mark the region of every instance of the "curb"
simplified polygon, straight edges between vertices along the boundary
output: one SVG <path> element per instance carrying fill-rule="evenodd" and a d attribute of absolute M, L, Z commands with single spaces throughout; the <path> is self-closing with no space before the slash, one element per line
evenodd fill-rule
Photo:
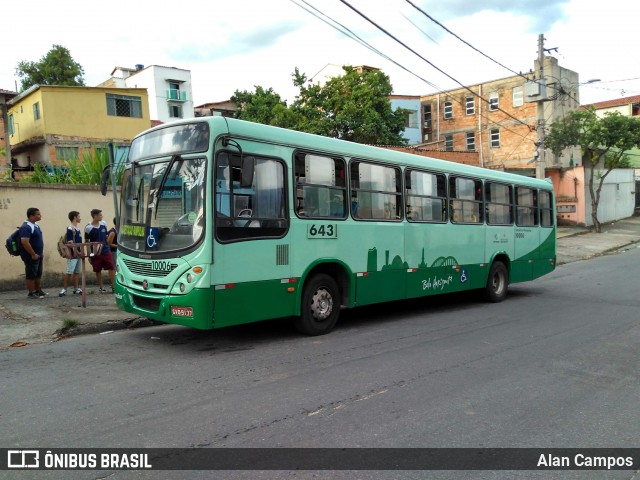
<path fill-rule="evenodd" d="M 163 323 L 152 320 L 145 317 L 134 317 L 122 320 L 110 321 L 99 323 L 79 324 L 69 328 L 60 328 L 52 334 L 57 337 L 57 340 L 74 337 L 87 334 L 104 334 L 119 330 L 130 329 L 134 329 L 162 325 Z"/>

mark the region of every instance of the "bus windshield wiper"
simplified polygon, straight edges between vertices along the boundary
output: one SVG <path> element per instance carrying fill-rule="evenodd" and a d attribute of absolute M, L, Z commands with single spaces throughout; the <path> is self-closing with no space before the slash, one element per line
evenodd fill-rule
<path fill-rule="evenodd" d="M 182 161 L 182 157 L 176 154 L 172 156 L 167 167 L 164 172 L 157 190 L 157 196 L 155 214 L 156 219 L 158 214 L 159 209 L 159 205 L 162 191 L 164 187 L 166 181 L 174 165 L 178 160 Z"/>

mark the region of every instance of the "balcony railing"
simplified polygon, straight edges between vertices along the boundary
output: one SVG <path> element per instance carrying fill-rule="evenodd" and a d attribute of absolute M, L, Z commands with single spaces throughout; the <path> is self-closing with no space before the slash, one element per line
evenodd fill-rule
<path fill-rule="evenodd" d="M 167 100 L 172 101 L 177 101 L 186 102 L 187 100 L 187 96 L 186 92 L 178 90 L 173 90 L 171 89 L 166 91 L 166 94 Z"/>

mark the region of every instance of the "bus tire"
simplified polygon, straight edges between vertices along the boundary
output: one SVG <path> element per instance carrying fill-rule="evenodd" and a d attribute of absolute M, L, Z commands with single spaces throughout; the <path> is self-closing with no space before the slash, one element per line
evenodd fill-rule
<path fill-rule="evenodd" d="M 508 270 L 504 263 L 500 261 L 495 261 L 491 267 L 485 288 L 484 295 L 487 301 L 495 303 L 501 302 L 506 298 L 508 286 Z"/>
<path fill-rule="evenodd" d="M 297 330 L 302 333 L 313 336 L 327 334 L 333 329 L 337 321 L 340 310 L 340 294 L 339 289 L 334 279 L 328 275 L 324 274 L 316 274 L 305 285 L 302 296 L 301 316 L 295 318 L 294 323 Z"/>

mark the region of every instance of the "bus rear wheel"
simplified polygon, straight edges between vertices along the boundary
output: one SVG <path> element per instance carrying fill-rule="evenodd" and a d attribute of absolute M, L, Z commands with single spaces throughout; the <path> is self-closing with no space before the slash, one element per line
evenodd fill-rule
<path fill-rule="evenodd" d="M 503 301 L 506 298 L 508 286 L 508 270 L 504 263 L 500 261 L 497 261 L 492 264 L 485 289 L 484 295 L 486 299 L 491 302 L 496 303 Z"/>
<path fill-rule="evenodd" d="M 301 315 L 295 318 L 294 323 L 297 330 L 308 335 L 321 335 L 329 333 L 334 327 L 338 319 L 340 308 L 340 302 L 339 289 L 334 279 L 328 275 L 324 274 L 317 274 L 310 279 L 305 286 L 303 291 L 302 300 Z"/>

